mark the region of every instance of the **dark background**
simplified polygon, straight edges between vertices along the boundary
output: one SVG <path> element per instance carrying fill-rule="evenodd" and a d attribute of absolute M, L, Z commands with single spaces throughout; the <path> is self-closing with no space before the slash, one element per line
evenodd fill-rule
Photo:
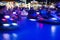
<path fill-rule="evenodd" d="M 48 0 L 48 1 L 52 2 L 56 2 L 60 1 L 60 0 Z M 19 0 L 0 0 L 1 1 L 21 1 Z M 41 2 L 46 1 L 46 0 L 35 0 Z M 27 0 L 27 2 L 33 1 L 31 0 Z"/>
<path fill-rule="evenodd" d="M 60 0 L 47 0 L 49 2 L 59 2 Z M 1 1 L 21 1 L 19 0 L 0 0 Z M 45 2 L 46 0 L 35 0 L 41 2 Z M 27 0 L 27 3 L 32 1 L 34 0 Z"/>
<path fill-rule="evenodd" d="M 49 2 L 59 2 L 60 0 L 47 0 Z M 36 0 L 37 1 L 42 2 L 46 2 L 46 0 Z M 27 2 L 33 1 L 31 0 L 27 0 Z"/>

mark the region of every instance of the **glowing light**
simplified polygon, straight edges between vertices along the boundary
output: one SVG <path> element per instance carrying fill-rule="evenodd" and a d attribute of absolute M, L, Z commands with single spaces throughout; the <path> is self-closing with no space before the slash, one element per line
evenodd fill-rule
<path fill-rule="evenodd" d="M 56 26 L 53 25 L 51 28 L 51 32 L 53 38 L 54 37 L 56 32 Z"/>
<path fill-rule="evenodd" d="M 36 19 L 30 19 L 28 20 L 35 21 L 36 21 Z"/>
<path fill-rule="evenodd" d="M 60 6 L 58 6 L 59 7 L 60 9 Z"/>
<path fill-rule="evenodd" d="M 53 20 L 57 20 L 57 18 L 50 18 Z"/>
<path fill-rule="evenodd" d="M 6 19 L 1 19 L 4 21 L 6 21 Z"/>
<path fill-rule="evenodd" d="M 13 33 L 12 35 L 15 37 L 17 37 L 17 34 Z"/>
<path fill-rule="evenodd" d="M 39 6 L 40 7 L 42 7 L 41 3 Z"/>
<path fill-rule="evenodd" d="M 55 8 L 52 4 L 50 7 L 51 8 Z"/>
<path fill-rule="evenodd" d="M 56 27 L 54 26 L 52 26 L 51 29 L 52 32 L 54 33 L 56 29 Z"/>
<path fill-rule="evenodd" d="M 12 23 L 13 26 L 17 26 L 19 24 L 16 23 Z"/>
<path fill-rule="evenodd" d="M 6 27 L 10 26 L 10 24 L 3 24 L 4 27 Z"/>
<path fill-rule="evenodd" d="M 13 14 L 16 14 L 16 12 L 13 12 Z"/>
<path fill-rule="evenodd" d="M 45 5 L 43 5 L 47 8 L 49 6 Z"/>
<path fill-rule="evenodd" d="M 12 17 L 10 20 L 14 20 Z"/>
<path fill-rule="evenodd" d="M 17 2 L 16 5 L 17 6 L 19 7 L 19 4 Z"/>
<path fill-rule="evenodd" d="M 4 40 L 10 40 L 10 35 L 8 34 L 3 34 L 3 36 Z"/>
<path fill-rule="evenodd" d="M 40 14 L 38 11 L 37 14 Z"/>
<path fill-rule="evenodd" d="M 4 16 L 5 18 L 9 19 L 10 17 L 11 16 L 8 15 Z"/>

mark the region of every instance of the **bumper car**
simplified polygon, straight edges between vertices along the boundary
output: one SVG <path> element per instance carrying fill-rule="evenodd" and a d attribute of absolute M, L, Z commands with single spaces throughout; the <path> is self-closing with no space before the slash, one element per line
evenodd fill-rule
<path fill-rule="evenodd" d="M 37 21 L 40 22 L 51 24 L 60 24 L 60 19 L 54 18 L 47 19 L 41 18 Z"/>
<path fill-rule="evenodd" d="M 0 29 L 7 30 L 13 30 L 17 28 L 18 28 L 18 26 L 17 21 L 16 21 L 8 15 L 5 15 L 4 18 L 1 19 L 1 24 Z"/>
<path fill-rule="evenodd" d="M 30 10 L 28 13 L 28 19 L 37 19 L 37 15 L 35 10 Z"/>
<path fill-rule="evenodd" d="M 60 9 L 60 2 L 56 3 L 55 7 L 59 9 Z"/>
<path fill-rule="evenodd" d="M 56 10 L 50 10 L 52 11 L 48 12 L 50 14 L 46 15 L 48 14 L 44 15 L 44 12 L 43 15 L 44 16 L 40 15 L 41 17 L 38 18 L 38 22 L 41 22 L 51 24 L 60 24 L 60 18 L 57 14 Z M 50 16 L 49 17 L 49 15 L 50 15 Z"/>
<path fill-rule="evenodd" d="M 43 16 L 39 17 L 38 22 L 41 22 L 51 24 L 60 24 L 60 17 L 56 15 L 53 14 L 52 16 L 48 16 L 42 17 Z"/>
<path fill-rule="evenodd" d="M 28 19 L 37 19 L 37 15 L 36 17 L 35 14 L 30 14 L 29 16 L 28 14 Z"/>

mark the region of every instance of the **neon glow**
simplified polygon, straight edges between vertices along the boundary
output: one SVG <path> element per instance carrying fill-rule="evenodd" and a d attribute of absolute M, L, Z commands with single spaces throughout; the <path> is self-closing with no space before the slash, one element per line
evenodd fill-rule
<path fill-rule="evenodd" d="M 51 8 L 55 8 L 52 4 L 50 7 Z"/>
<path fill-rule="evenodd" d="M 12 17 L 10 20 L 14 20 Z"/>
<path fill-rule="evenodd" d="M 5 18 L 9 19 L 10 17 L 11 16 L 8 15 L 4 16 Z"/>
<path fill-rule="evenodd" d="M 30 19 L 28 20 L 35 21 L 36 21 L 36 19 Z"/>
<path fill-rule="evenodd" d="M 12 23 L 13 26 L 17 26 L 19 24 L 16 23 Z"/>
<path fill-rule="evenodd" d="M 38 11 L 37 14 L 40 14 Z"/>
<path fill-rule="evenodd" d="M 52 18 L 52 20 L 57 20 L 57 18 Z"/>
<path fill-rule="evenodd" d="M 3 36 L 4 40 L 10 40 L 10 35 L 5 33 L 4 35 L 3 33 Z"/>
<path fill-rule="evenodd" d="M 3 24 L 4 27 L 6 27 L 10 26 L 10 24 Z"/>
<path fill-rule="evenodd" d="M 52 32 L 54 33 L 56 29 L 56 27 L 54 26 L 52 26 L 51 29 Z"/>
<path fill-rule="evenodd" d="M 1 19 L 4 21 L 6 21 L 6 19 Z"/>
<path fill-rule="evenodd" d="M 17 34 L 13 33 L 12 35 L 15 37 L 17 37 Z"/>
<path fill-rule="evenodd" d="M 13 14 L 16 14 L 16 12 L 13 12 Z"/>

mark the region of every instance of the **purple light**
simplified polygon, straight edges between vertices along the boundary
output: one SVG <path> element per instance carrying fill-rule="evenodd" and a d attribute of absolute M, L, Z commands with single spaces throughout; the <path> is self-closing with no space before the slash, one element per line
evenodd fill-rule
<path fill-rule="evenodd" d="M 4 34 L 3 35 L 4 40 L 10 40 L 10 35 L 6 33 Z"/>

